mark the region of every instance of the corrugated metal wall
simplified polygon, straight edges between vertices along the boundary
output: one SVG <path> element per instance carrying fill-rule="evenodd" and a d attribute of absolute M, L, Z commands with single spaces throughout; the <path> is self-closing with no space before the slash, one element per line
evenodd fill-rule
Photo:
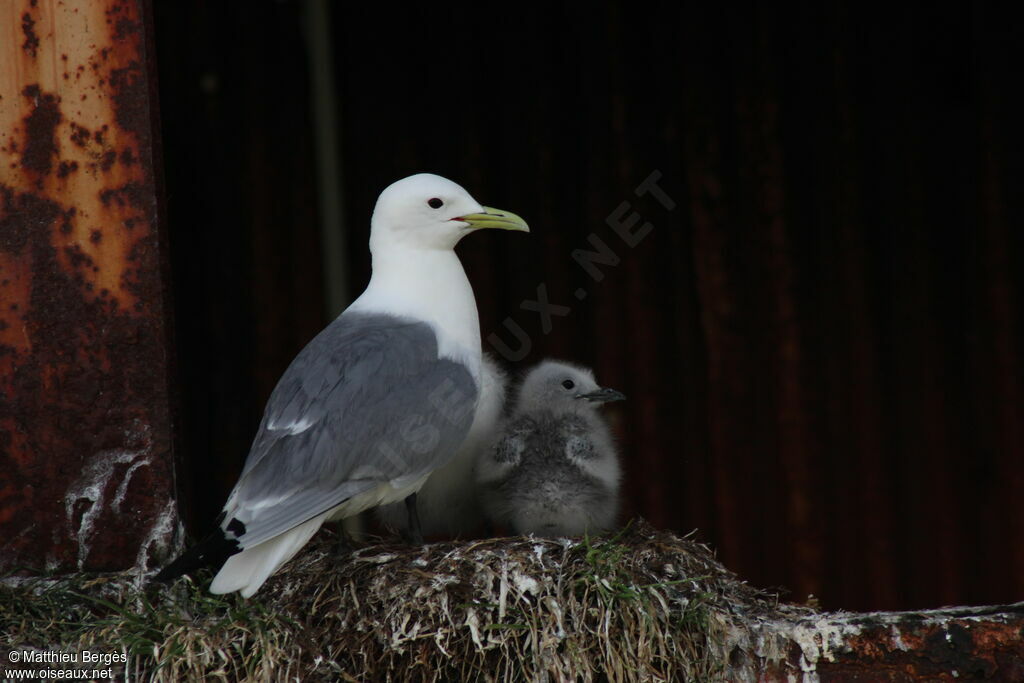
<path fill-rule="evenodd" d="M 508 318 L 532 340 L 527 362 L 552 354 L 595 366 L 600 380 L 631 397 L 611 414 L 624 451 L 628 511 L 684 532 L 697 527 L 726 564 L 757 585 L 787 585 L 798 600 L 813 592 L 829 608 L 892 608 L 1017 600 L 1024 591 L 1024 420 L 1022 360 L 1021 112 L 1010 97 L 1015 76 L 1010 22 L 985 8 L 891 9 L 881 16 L 853 4 L 825 10 L 733 12 L 703 7 L 615 5 L 456 12 L 431 7 L 338 6 L 334 21 L 352 290 L 360 292 L 368 274 L 366 233 L 375 195 L 392 180 L 425 169 L 459 180 L 483 202 L 520 212 L 533 226 L 533 235 L 477 234 L 459 249 L 476 290 L 484 329 L 515 345 Z M 191 206 L 209 201 L 198 185 L 206 169 L 188 161 L 185 123 L 165 116 L 165 135 L 182 143 L 168 185 L 185 197 L 176 209 L 211 227 L 200 263 L 217 273 L 216 287 L 180 284 L 178 306 L 208 318 L 185 330 L 183 366 L 192 386 L 193 448 L 218 476 L 201 508 L 211 518 L 233 480 L 275 376 L 321 323 L 309 173 L 312 166 L 296 4 L 276 3 L 239 16 L 207 8 L 163 17 L 164 109 L 187 117 L 195 139 L 217 140 L 217 179 L 236 189 L 232 209 L 212 208 L 216 222 Z M 616 255 L 598 283 L 573 256 L 574 249 L 594 250 L 595 237 Z M 630 247 L 610 224 L 631 219 L 642 240 Z M 547 334 L 533 303 L 544 295 L 556 305 Z M 207 69 L 224 90 L 202 96 L 195 89 Z M 655 171 L 665 196 L 635 191 Z M 188 31 L 196 48 L 168 45 L 174 31 Z M 181 252 L 178 267 L 190 281 L 196 264 Z"/>
<path fill-rule="evenodd" d="M 181 367 L 183 447 L 178 458 L 192 531 L 206 533 L 235 482 L 272 388 L 295 354 L 325 325 L 317 223 L 313 150 L 304 46 L 299 28 L 298 3 L 248 3 L 242 12 L 236 4 L 193 1 L 154 4 L 160 74 L 169 223 L 174 274 L 177 347 Z"/>

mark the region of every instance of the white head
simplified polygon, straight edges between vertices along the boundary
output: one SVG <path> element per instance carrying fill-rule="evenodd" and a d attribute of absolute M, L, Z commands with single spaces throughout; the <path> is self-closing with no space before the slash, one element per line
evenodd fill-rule
<path fill-rule="evenodd" d="M 523 381 L 519 391 L 517 410 L 527 410 L 546 409 L 558 412 L 593 410 L 605 402 L 622 400 L 626 397 L 616 390 L 601 387 L 596 383 L 592 370 L 560 361 L 546 360 L 539 364 L 528 373 Z"/>
<path fill-rule="evenodd" d="M 482 206 L 461 186 L 437 175 L 422 173 L 395 182 L 386 188 L 378 198 L 371 222 L 370 250 L 375 253 L 382 249 L 397 247 L 451 250 L 464 235 L 481 228 L 496 228 L 529 232 L 526 223 L 515 214 Z"/>

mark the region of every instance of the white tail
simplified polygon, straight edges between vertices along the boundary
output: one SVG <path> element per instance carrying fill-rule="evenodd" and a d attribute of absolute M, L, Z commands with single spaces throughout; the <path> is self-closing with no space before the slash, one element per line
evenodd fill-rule
<path fill-rule="evenodd" d="M 242 596 L 246 598 L 251 597 L 274 572 L 294 556 L 311 538 L 327 518 L 330 513 L 323 513 L 284 533 L 232 556 L 226 562 L 215 577 L 210 587 L 211 593 L 218 594 L 240 591 Z"/>

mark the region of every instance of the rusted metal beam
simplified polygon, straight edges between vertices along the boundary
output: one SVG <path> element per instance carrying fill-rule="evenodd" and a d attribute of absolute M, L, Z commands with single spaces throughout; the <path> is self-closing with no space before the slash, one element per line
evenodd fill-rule
<path fill-rule="evenodd" d="M 1024 602 L 1011 605 L 987 607 L 960 607 L 911 612 L 839 613 L 810 613 L 800 609 L 782 608 L 779 615 L 737 619 L 727 628 L 724 651 L 726 681 L 948 681 L 961 680 L 1024 681 Z"/>
<path fill-rule="evenodd" d="M 156 102 L 145 0 L 7 0 L 0 4 L 0 570 L 106 570 L 154 564 L 180 536 L 174 493 L 169 380 L 170 359 L 166 269 L 159 222 L 160 179 L 155 144 Z"/>

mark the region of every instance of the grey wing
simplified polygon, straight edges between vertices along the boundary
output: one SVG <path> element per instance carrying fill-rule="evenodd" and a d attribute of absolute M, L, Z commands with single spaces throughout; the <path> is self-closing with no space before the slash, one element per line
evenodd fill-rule
<path fill-rule="evenodd" d="M 397 486 L 413 482 L 440 466 L 459 448 L 471 424 L 478 389 L 466 365 L 438 357 L 436 333 L 426 323 L 385 315 L 345 313 L 324 330 L 293 361 L 272 394 L 239 481 L 225 507 L 224 527 L 230 529 L 234 520 L 242 524 L 238 538 L 245 548 L 273 537 L 340 504 L 352 496 L 389 482 Z"/>
<path fill-rule="evenodd" d="M 526 448 L 526 435 L 519 431 L 506 431 L 494 446 L 494 457 L 497 462 L 507 465 L 514 465 L 518 462 Z"/>
<path fill-rule="evenodd" d="M 559 435 L 560 444 L 554 445 L 557 449 L 562 451 L 566 457 L 572 460 L 588 460 L 597 457 L 594 441 L 591 437 L 589 425 L 579 417 L 573 416 L 563 420 L 560 426 Z"/>
<path fill-rule="evenodd" d="M 535 424 L 531 418 L 521 416 L 508 421 L 505 425 L 496 441 L 479 457 L 475 465 L 475 477 L 478 483 L 484 485 L 489 485 L 503 478 L 519 465 L 529 447 L 529 443 Z"/>

